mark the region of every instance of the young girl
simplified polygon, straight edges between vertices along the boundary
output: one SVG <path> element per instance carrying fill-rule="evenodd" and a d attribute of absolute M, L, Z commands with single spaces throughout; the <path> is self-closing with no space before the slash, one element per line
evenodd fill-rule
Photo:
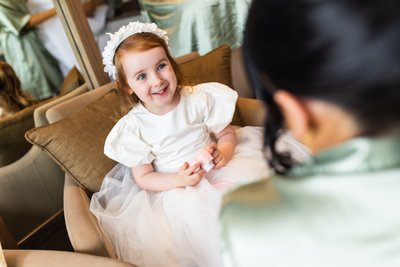
<path fill-rule="evenodd" d="M 27 107 L 37 103 L 30 95 L 22 90 L 19 78 L 18 78 L 13 69 L 9 64 L 3 61 L 0 61 L 0 118 L 4 118 L 17 112 Z"/>
<path fill-rule="evenodd" d="M 168 52 L 166 33 L 152 24 L 132 22 L 112 35 L 103 53 L 105 71 L 115 78 L 122 93 L 132 96 L 137 100 L 133 108 L 114 127 L 106 139 L 104 152 L 107 156 L 121 163 L 108 173 L 99 192 L 93 195 L 90 208 L 97 218 L 102 229 L 114 248 L 119 258 L 140 266 L 202 266 L 207 267 L 220 266 L 217 224 L 221 193 L 237 184 L 256 179 L 265 175 L 268 171 L 261 149 L 261 132 L 259 128 L 246 127 L 236 131 L 230 124 L 235 108 L 237 93 L 228 87 L 218 83 L 207 83 L 194 86 L 182 86 L 182 78 L 177 65 Z M 206 173 L 206 168 L 197 157 L 201 153 L 207 157 L 207 152 L 214 165 L 213 169 Z"/>

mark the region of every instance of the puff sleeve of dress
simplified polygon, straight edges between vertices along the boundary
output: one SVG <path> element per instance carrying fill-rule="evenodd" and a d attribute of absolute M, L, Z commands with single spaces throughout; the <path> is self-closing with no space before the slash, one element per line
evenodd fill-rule
<path fill-rule="evenodd" d="M 218 133 L 231 123 L 234 113 L 238 96 L 237 92 L 232 89 L 224 84 L 216 83 L 206 83 L 197 85 L 198 95 L 200 99 L 199 103 L 201 103 L 204 116 L 204 122 L 207 126 L 209 130 L 214 133 Z"/>
<path fill-rule="evenodd" d="M 145 142 L 140 137 L 140 130 L 134 116 L 130 116 L 128 115 L 119 120 L 115 126 L 112 129 L 106 139 L 104 150 L 105 155 L 114 160 L 130 168 L 135 167 L 139 165 L 151 163 L 154 159 L 154 156 L 151 152 L 151 146 Z"/>

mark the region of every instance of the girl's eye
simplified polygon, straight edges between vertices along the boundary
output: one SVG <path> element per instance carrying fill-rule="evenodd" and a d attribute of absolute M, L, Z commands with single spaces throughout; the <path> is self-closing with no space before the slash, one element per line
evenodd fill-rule
<path fill-rule="evenodd" d="M 160 70 L 166 67 L 168 65 L 165 63 L 161 63 L 158 67 L 159 71 Z"/>
<path fill-rule="evenodd" d="M 139 74 L 137 77 L 137 80 L 144 80 L 146 77 L 146 75 L 142 73 L 143 74 Z"/>

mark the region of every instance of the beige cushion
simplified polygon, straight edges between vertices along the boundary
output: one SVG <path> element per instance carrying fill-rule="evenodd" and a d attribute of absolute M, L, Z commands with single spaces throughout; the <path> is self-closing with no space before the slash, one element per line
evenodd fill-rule
<path fill-rule="evenodd" d="M 70 175 L 73 179 L 89 193 L 97 192 L 100 188 L 103 179 L 105 175 L 116 163 L 104 155 L 103 150 L 105 139 L 111 129 L 114 125 L 122 116 L 120 103 L 117 91 L 114 89 L 92 103 L 68 117 L 64 119 L 49 125 L 32 129 L 26 133 L 26 137 L 29 142 L 40 147 L 49 153 L 52 158 L 59 164 L 64 171 Z"/>
<path fill-rule="evenodd" d="M 218 82 L 226 85 L 232 88 L 231 71 L 231 48 L 227 45 L 223 45 L 202 56 L 193 59 L 180 64 L 178 64 L 184 77 L 186 82 L 192 85 L 208 82 Z M 233 117 L 232 124 L 237 125 L 243 125 L 242 121 L 241 116 L 238 109 L 236 109 Z"/>
<path fill-rule="evenodd" d="M 230 56 L 231 50 L 228 45 L 223 45 L 219 47 L 202 56 L 198 57 L 180 64 L 179 66 L 183 75 L 190 84 L 195 84 L 207 82 L 219 82 L 231 87 L 232 87 L 230 68 Z"/>
<path fill-rule="evenodd" d="M 179 64 L 180 64 L 190 61 L 199 57 L 200 57 L 200 55 L 196 50 L 195 52 L 191 52 L 189 53 L 176 58 L 175 57 L 175 61 Z"/>

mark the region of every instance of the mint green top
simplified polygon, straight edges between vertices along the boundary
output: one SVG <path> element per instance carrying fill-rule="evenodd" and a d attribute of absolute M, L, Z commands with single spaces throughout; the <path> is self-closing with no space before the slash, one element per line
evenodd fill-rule
<path fill-rule="evenodd" d="M 321 153 L 294 169 L 288 177 L 274 177 L 241 187 L 225 196 L 221 216 L 224 247 L 223 254 L 224 266 L 256 266 L 281 267 L 285 266 L 330 267 L 389 267 L 400 266 L 400 137 L 383 139 L 357 138 L 346 143 Z"/>
<path fill-rule="evenodd" d="M 0 43 L 3 50 L 5 59 L 14 69 L 22 84 L 22 88 L 32 94 L 34 98 L 41 99 L 49 97 L 57 93 L 63 79 L 56 60 L 50 55 L 41 42 L 35 30 L 23 30 L 24 26 L 29 22 L 30 14 L 27 5 L 26 0 L 0 0 Z"/>
<path fill-rule="evenodd" d="M 241 45 L 244 28 L 248 10 L 251 0 L 139 0 L 143 19 L 147 22 L 154 22 L 162 29 L 166 30 L 170 39 L 170 45 L 171 55 L 175 57 L 180 56 L 193 51 L 197 51 L 202 55 L 223 44 L 227 44 L 233 47 L 237 47 Z"/>

